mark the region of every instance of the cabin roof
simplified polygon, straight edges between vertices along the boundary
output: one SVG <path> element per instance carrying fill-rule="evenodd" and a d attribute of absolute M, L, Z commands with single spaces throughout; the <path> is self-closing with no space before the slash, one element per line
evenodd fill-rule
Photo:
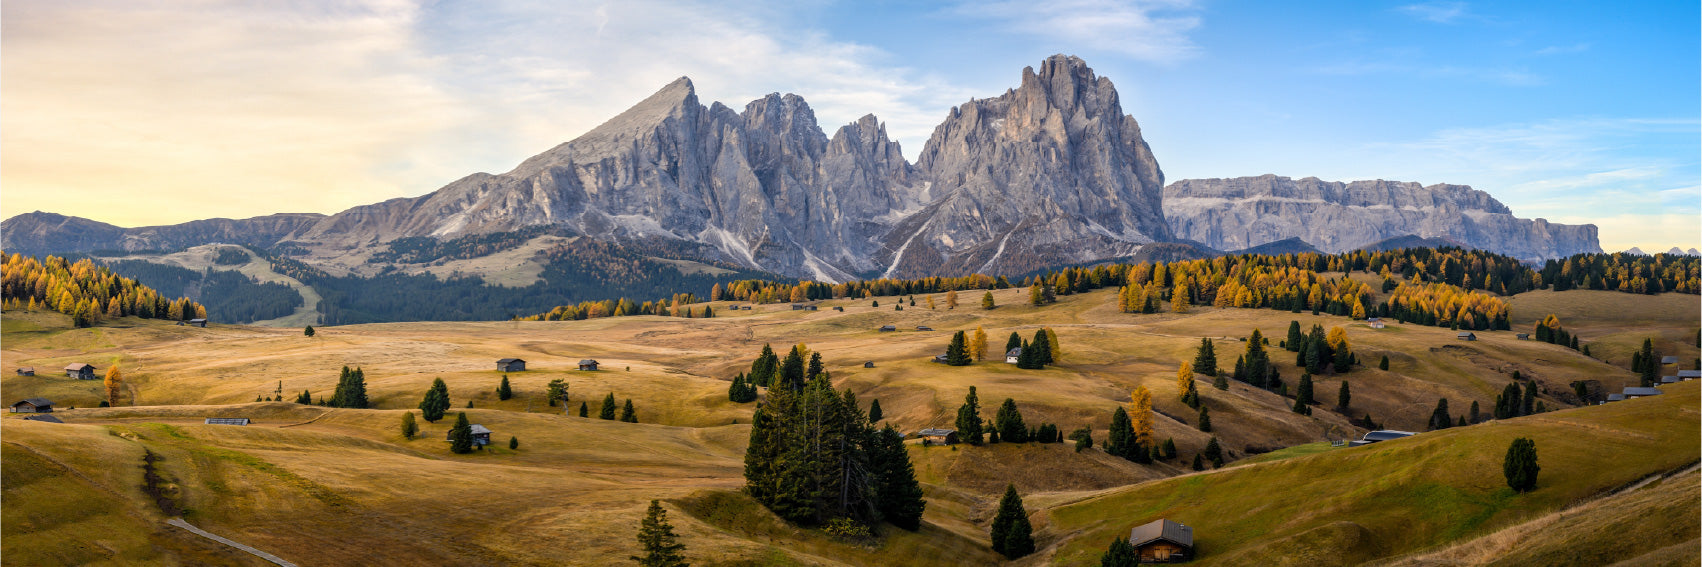
<path fill-rule="evenodd" d="M 74 363 L 65 367 L 65 370 L 72 371 L 80 371 L 85 369 L 92 370 L 96 367 L 87 363 Z"/>
<path fill-rule="evenodd" d="M 1008 350 L 1007 354 L 1006 352 L 1007 357 L 1017 357 L 1021 355 L 1022 349 L 1019 347 Z"/>
<path fill-rule="evenodd" d="M 1677 376 L 1681 378 L 1702 378 L 1702 370 L 1677 370 Z"/>
<path fill-rule="evenodd" d="M 581 365 L 596 365 L 599 363 L 593 359 L 581 359 L 578 364 Z"/>
<path fill-rule="evenodd" d="M 1457 337 L 1472 337 L 1476 335 L 1469 331 L 1462 331 L 1457 334 Z"/>
<path fill-rule="evenodd" d="M 486 427 L 480 424 L 472 424 L 470 427 L 470 432 L 475 435 L 480 434 L 489 434 L 493 432 Z"/>
<path fill-rule="evenodd" d="M 956 431 L 951 429 L 933 428 L 923 429 L 916 434 L 919 436 L 945 436 L 956 433 Z"/>
<path fill-rule="evenodd" d="M 1185 547 L 1193 548 L 1193 535 L 1191 527 L 1166 519 L 1161 519 L 1131 529 L 1130 544 L 1137 547 L 1162 539 L 1172 542 Z"/>
<path fill-rule="evenodd" d="M 1627 387 L 1623 389 L 1624 396 L 1647 396 L 1660 395 L 1663 393 L 1659 388 L 1651 387 Z"/>
<path fill-rule="evenodd" d="M 1661 364 L 1674 364 L 1678 363 L 1678 356 L 1663 356 L 1661 360 Z"/>
<path fill-rule="evenodd" d="M 502 358 L 497 361 L 497 363 L 502 364 L 507 364 L 517 362 L 526 362 L 522 359 L 514 358 Z"/>
<path fill-rule="evenodd" d="M 12 406 L 15 407 L 27 403 L 33 406 L 39 407 L 53 405 L 50 400 L 43 398 L 36 397 L 34 398 L 27 398 L 14 403 Z"/>

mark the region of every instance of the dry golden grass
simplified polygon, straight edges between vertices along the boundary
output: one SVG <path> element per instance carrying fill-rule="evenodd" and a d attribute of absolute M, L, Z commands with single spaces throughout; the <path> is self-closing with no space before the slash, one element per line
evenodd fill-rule
<path fill-rule="evenodd" d="M 70 407 L 64 427 L 3 419 L 8 465 L 17 457 L 47 479 L 52 459 L 85 474 L 127 474 L 99 481 L 123 498 L 81 502 L 63 527 L 7 520 L 2 551 L 35 564 L 80 564 L 97 559 L 27 555 L 45 532 L 66 539 L 122 531 L 129 542 L 92 552 L 115 563 L 199 563 L 224 554 L 158 531 L 138 491 L 141 448 L 159 453 L 196 525 L 304 564 L 354 564 L 360 557 L 415 564 L 611 564 L 634 552 L 633 532 L 649 498 L 665 499 L 695 564 L 988 564 L 986 529 L 999 493 L 1007 482 L 1022 489 L 1045 545 L 1082 535 L 1056 526 L 1053 508 L 1093 494 L 1182 472 L 1173 462 L 1142 468 L 1095 451 L 1076 454 L 1068 444 L 911 449 L 930 503 L 921 534 L 893 533 L 876 545 L 843 542 L 783 524 L 737 493 L 752 406 L 726 400 L 727 383 L 768 342 L 778 350 L 802 341 L 821 353 L 838 386 L 882 403 L 886 421 L 906 432 L 950 424 L 969 386 L 977 386 L 987 419 L 1007 396 L 1016 400 L 1030 426 L 1053 422 L 1066 432 L 1087 424 L 1102 444 L 1111 411 L 1139 384 L 1154 391 L 1156 436 L 1174 439 L 1185 462 L 1216 434 L 1232 456 L 1358 433 L 1332 406 L 1341 379 L 1353 382 L 1353 407 L 1394 428 L 1419 429 L 1439 397 L 1447 397 L 1458 415 L 1475 400 L 1487 411 L 1514 369 L 1554 392 L 1583 377 L 1623 386 L 1635 381 L 1630 372 L 1552 345 L 1513 340 L 1511 332 L 1483 333 L 1477 343 L 1461 343 L 1446 329 L 1399 325 L 1375 331 L 1341 318 L 1271 311 L 1198 308 L 1187 314 L 1129 315 L 1115 312 L 1112 291 L 1068 296 L 1052 306 L 1028 307 L 1021 289 L 995 292 L 998 309 L 982 311 L 975 293 L 959 309 L 893 308 L 899 298 L 824 301 L 819 312 L 794 312 L 785 305 L 762 306 L 712 319 L 637 317 L 570 322 L 400 323 L 321 328 L 313 339 L 298 330 L 217 325 L 204 329 L 128 319 L 95 329 L 69 329 L 63 315 L 6 312 L 0 382 L 9 400 L 42 395 Z M 1344 326 L 1366 369 L 1317 379 L 1318 407 L 1310 418 L 1293 414 L 1277 395 L 1236 383 L 1227 392 L 1201 385 L 1217 431 L 1210 435 L 1194 429 L 1195 412 L 1178 402 L 1173 373 L 1203 337 L 1217 337 L 1220 365 L 1228 369 L 1245 344 L 1233 340 L 1258 328 L 1277 342 L 1290 320 Z M 1028 338 L 1043 326 L 1057 330 L 1065 353 L 1061 364 L 1041 371 L 1018 370 L 998 359 L 962 368 L 929 363 L 955 331 L 985 326 L 996 354 L 1013 330 Z M 415 407 L 434 377 L 446 380 L 454 408 L 496 431 L 494 449 L 466 456 L 448 454 L 443 421 L 409 441 L 396 432 L 401 413 Z M 375 410 L 343 410 L 253 401 L 257 395 L 293 397 L 303 389 L 328 397 L 342 365 L 363 367 Z M 121 408 L 95 409 L 100 383 L 68 380 L 50 371 L 76 361 L 121 365 L 131 386 Z M 577 418 L 578 405 L 588 400 L 593 415 L 607 392 L 636 405 L 641 425 Z M 58 498 L 39 481 L 7 476 L 8 504 Z M 497 401 L 495 358 L 525 358 L 531 371 L 509 374 L 516 398 Z M 570 383 L 570 406 L 550 409 L 542 400 L 545 384 L 556 377 Z M 1273 355 L 1291 388 L 1299 376 L 1291 353 L 1272 346 Z M 252 427 L 204 426 L 200 419 L 215 415 L 253 417 Z M 1675 317 L 1656 326 L 1677 333 L 1696 322 Z M 573 370 L 581 357 L 602 361 L 600 373 Z M 109 518 L 83 511 L 112 509 L 122 501 L 130 512 Z M 16 377 L 10 370 L 25 364 L 42 370 L 37 377 Z M 1374 369 L 1383 353 L 1391 355 L 1391 372 Z M 521 440 L 518 452 L 505 448 L 509 435 Z M 1328 537 L 1346 541 L 1357 532 L 1346 530 Z M 875 332 L 883 324 L 898 325 L 898 333 Z"/>

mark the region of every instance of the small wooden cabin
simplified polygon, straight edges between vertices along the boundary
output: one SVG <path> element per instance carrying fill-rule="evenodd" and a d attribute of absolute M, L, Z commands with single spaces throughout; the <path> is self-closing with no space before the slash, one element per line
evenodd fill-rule
<path fill-rule="evenodd" d="M 863 366 L 865 368 L 875 368 L 875 365 L 873 361 L 866 361 Z"/>
<path fill-rule="evenodd" d="M 1380 329 L 1385 328 L 1386 324 L 1381 318 L 1371 317 L 1366 320 L 1367 325 L 1371 328 L 1376 329 Z"/>
<path fill-rule="evenodd" d="M 841 306 L 834 306 L 833 309 L 835 311 L 843 312 L 845 307 Z"/>
<path fill-rule="evenodd" d="M 11 405 L 10 411 L 13 413 L 51 413 L 53 410 L 53 402 L 44 398 L 29 398 L 18 401 Z"/>
<path fill-rule="evenodd" d="M 204 424 L 209 425 L 225 425 L 246 426 L 250 424 L 250 418 L 205 418 Z"/>
<path fill-rule="evenodd" d="M 917 326 L 915 331 L 932 331 L 934 330 L 930 327 L 926 326 Z"/>
<path fill-rule="evenodd" d="M 501 372 L 520 372 L 526 370 L 526 363 L 523 359 L 513 358 L 504 358 L 496 361 L 497 370 Z"/>
<path fill-rule="evenodd" d="M 1702 378 L 1702 370 L 1677 370 L 1677 378 L 1681 381 L 1685 381 Z"/>
<path fill-rule="evenodd" d="M 1679 361 L 1677 356 L 1663 356 L 1661 359 L 1661 364 L 1664 365 L 1673 364 L 1677 364 Z"/>
<path fill-rule="evenodd" d="M 86 363 L 74 363 L 65 367 L 66 377 L 83 380 L 92 380 L 96 379 L 95 373 L 96 369 L 94 366 Z"/>
<path fill-rule="evenodd" d="M 1659 388 L 1653 387 L 1627 387 L 1623 389 L 1623 397 L 1628 400 L 1644 397 L 1654 396 L 1664 394 Z"/>
<path fill-rule="evenodd" d="M 473 446 L 477 447 L 490 444 L 490 438 L 492 431 L 486 427 L 480 424 L 471 424 L 470 428 Z M 446 437 L 446 440 L 452 441 L 453 427 Z"/>
<path fill-rule="evenodd" d="M 948 356 L 945 354 L 940 354 L 936 355 L 932 358 L 932 362 L 939 363 L 948 363 Z"/>
<path fill-rule="evenodd" d="M 922 439 L 924 445 L 953 445 L 959 442 L 959 438 L 956 430 L 931 428 L 921 430 L 916 435 Z"/>
<path fill-rule="evenodd" d="M 599 366 L 598 360 L 590 359 L 584 359 L 578 362 L 578 370 L 583 371 L 597 371 Z"/>
<path fill-rule="evenodd" d="M 189 325 L 205 328 L 207 325 L 207 320 L 203 318 L 198 318 L 194 319 L 190 319 L 188 322 Z"/>
<path fill-rule="evenodd" d="M 1019 347 L 1008 350 L 1006 355 L 1005 362 L 1009 364 L 1017 364 L 1023 350 Z"/>
<path fill-rule="evenodd" d="M 20 367 L 15 370 L 15 373 L 20 376 L 35 376 L 35 369 L 32 367 Z"/>
<path fill-rule="evenodd" d="M 1461 340 L 1470 341 L 1474 341 L 1477 339 L 1474 333 L 1467 331 L 1463 331 L 1458 333 L 1457 338 Z"/>
<path fill-rule="evenodd" d="M 1530 333 L 1516 333 L 1516 340 L 1530 340 Z"/>
<path fill-rule="evenodd" d="M 1194 540 L 1191 527 L 1166 519 L 1162 519 L 1131 529 L 1130 543 L 1137 551 L 1138 561 L 1145 563 L 1158 563 L 1187 561 L 1193 558 Z"/>
<path fill-rule="evenodd" d="M 896 332 L 896 326 L 892 325 L 884 325 L 877 330 L 880 332 Z"/>

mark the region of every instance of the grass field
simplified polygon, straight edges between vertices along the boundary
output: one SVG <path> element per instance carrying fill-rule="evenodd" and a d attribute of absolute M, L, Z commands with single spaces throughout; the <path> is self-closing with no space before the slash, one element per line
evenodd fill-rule
<path fill-rule="evenodd" d="M 1206 563 L 1266 562 L 1335 543 L 1355 550 L 1344 562 L 1403 556 L 1507 528 L 1640 476 L 1697 459 L 1695 392 L 1480 425 L 1362 449 L 1332 449 L 1321 441 L 1362 434 L 1347 419 L 1367 413 L 1391 428 L 1419 430 L 1440 397 L 1459 415 L 1475 400 L 1486 413 L 1514 370 L 1542 384 L 1546 406 L 1569 408 L 1571 380 L 1596 379 L 1613 389 L 1636 383 L 1629 371 L 1554 345 L 1514 340 L 1512 332 L 1479 332 L 1479 342 L 1462 343 L 1447 329 L 1394 324 L 1377 331 L 1343 318 L 1271 311 L 1198 308 L 1186 314 L 1127 315 L 1115 311 L 1112 291 L 1067 296 L 1044 308 L 1025 306 L 1026 290 L 1002 290 L 995 310 L 966 307 L 892 310 L 899 298 L 827 301 L 814 313 L 774 304 L 711 319 L 633 317 L 570 322 L 397 323 L 322 328 L 310 339 L 297 328 L 182 327 L 128 318 L 94 329 L 72 329 L 58 313 L 8 312 L 0 319 L 0 387 L 10 401 L 39 395 L 79 409 L 58 412 L 66 426 L 3 419 L 6 511 L 1 564 L 243 564 L 249 560 L 163 527 L 164 513 L 139 491 L 143 450 L 155 452 L 187 519 L 203 528 L 304 564 L 355 564 L 363 556 L 416 564 L 612 564 L 633 553 L 636 524 L 650 498 L 664 499 L 696 565 L 913 565 L 997 563 L 987 548 L 987 527 L 1006 482 L 1024 492 L 1043 552 L 1021 564 L 1090 564 L 1112 534 L 1163 513 L 1199 527 Z M 751 406 L 727 401 L 727 383 L 766 343 L 781 349 L 801 342 L 822 353 L 837 386 L 881 402 L 887 421 L 903 431 L 948 426 L 969 385 L 978 386 L 985 418 L 1007 397 L 1015 399 L 1029 424 L 1054 423 L 1067 432 L 1085 424 L 1102 444 L 1111 413 L 1137 384 L 1154 391 L 1156 436 L 1174 439 L 1182 459 L 1145 467 L 1066 444 L 912 448 L 911 456 L 930 502 L 921 533 L 892 530 L 876 543 L 844 541 L 784 524 L 739 493 Z M 1290 321 L 1344 327 L 1365 369 L 1317 377 L 1315 414 L 1300 417 L 1276 394 L 1235 383 L 1225 392 L 1201 384 L 1215 432 L 1198 432 L 1195 412 L 1178 402 L 1174 372 L 1205 336 L 1215 338 L 1221 367 L 1231 368 L 1251 329 L 1280 340 Z M 1696 326 L 1695 296 L 1614 296 L 1573 301 L 1565 291 L 1529 309 L 1573 309 L 1560 316 L 1588 342 L 1643 334 L 1680 338 Z M 985 326 L 995 353 L 1013 330 L 1028 338 L 1044 325 L 1059 333 L 1064 354 L 1056 367 L 1022 371 L 995 359 L 964 368 L 932 364 L 954 331 Z M 466 456 L 448 454 L 441 421 L 410 441 L 398 433 L 399 416 L 415 407 L 434 377 L 448 383 L 453 407 L 495 431 L 493 449 Z M 1515 432 L 1539 437 L 1546 483 L 1530 496 L 1495 493 L 1500 478 L 1479 475 Z M 279 402 L 254 403 L 255 396 L 329 395 L 343 365 L 363 367 L 374 410 L 337 410 Z M 129 385 L 119 407 L 99 410 L 100 382 L 70 380 L 52 371 L 72 362 L 121 365 Z M 640 425 L 576 417 L 581 401 L 596 409 L 608 393 L 635 403 Z M 1215 434 L 1237 462 L 1224 471 L 1194 475 L 1184 465 Z M 1625 464 L 1591 477 L 1550 459 L 1593 459 L 1610 446 Z M 531 371 L 509 374 L 516 398 L 498 401 L 496 358 L 523 357 Z M 571 384 L 568 408 L 544 403 L 544 385 L 557 377 Z M 1291 353 L 1271 348 L 1290 388 L 1299 376 Z M 250 428 L 201 425 L 209 416 L 250 416 Z M 1351 408 L 1332 408 L 1343 380 L 1352 384 Z M 1670 338 L 1663 349 L 1690 359 L 1698 349 Z M 52 541 L 102 541 L 73 554 Z M 1635 410 L 1692 400 L 1658 417 Z M 581 358 L 598 359 L 602 372 L 575 371 Z M 1385 533 L 1403 521 L 1419 527 L 1409 533 Z M 39 376 L 15 376 L 17 366 L 35 366 Z M 48 513 L 35 502 L 65 502 Z M 1390 371 L 1374 366 L 1387 354 Z"/>

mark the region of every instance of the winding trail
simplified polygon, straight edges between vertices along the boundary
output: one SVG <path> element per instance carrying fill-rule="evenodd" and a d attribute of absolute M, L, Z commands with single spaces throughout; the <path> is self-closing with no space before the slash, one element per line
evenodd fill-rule
<path fill-rule="evenodd" d="M 248 553 L 267 561 L 283 567 L 297 567 L 295 564 L 271 554 L 211 533 L 196 527 L 179 518 L 174 518 L 166 522 L 170 525 L 175 526 L 209 539 Z"/>

